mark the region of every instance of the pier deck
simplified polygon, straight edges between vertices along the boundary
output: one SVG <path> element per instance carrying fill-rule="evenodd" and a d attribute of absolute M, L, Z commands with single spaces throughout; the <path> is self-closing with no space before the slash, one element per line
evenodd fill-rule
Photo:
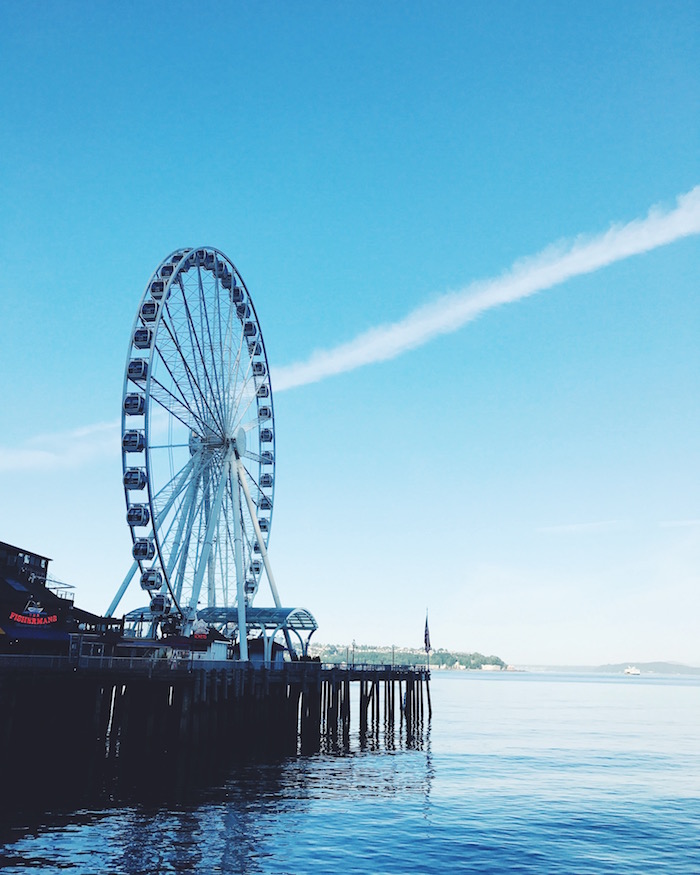
<path fill-rule="evenodd" d="M 429 672 L 425 666 L 323 664 L 312 660 L 269 665 L 232 661 L 224 662 L 90 656 L 73 657 L 0 655 L 0 756 L 6 769 L 18 765 L 30 772 L 39 761 L 42 769 L 62 767 L 72 773 L 106 763 L 133 771 L 158 769 L 185 760 L 193 765 L 247 755 L 282 755 L 349 749 L 351 713 L 355 711 L 360 745 L 378 737 L 380 724 L 392 737 L 396 728 L 410 742 L 430 716 Z"/>

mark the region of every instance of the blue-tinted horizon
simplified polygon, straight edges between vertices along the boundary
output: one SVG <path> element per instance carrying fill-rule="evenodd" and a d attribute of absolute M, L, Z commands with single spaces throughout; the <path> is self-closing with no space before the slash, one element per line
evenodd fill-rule
<path fill-rule="evenodd" d="M 271 361 L 278 371 L 476 282 L 499 277 L 515 263 L 557 244 L 645 217 L 655 204 L 667 212 L 700 182 L 699 12 L 688 3 L 592 3 L 578 10 L 538 3 L 297 3 L 127 3 L 120 6 L 7 2 L 3 7 L 0 171 L 4 408 L 0 463 L 4 497 L 0 539 L 52 557 L 55 575 L 77 586 L 77 603 L 104 611 L 130 563 L 130 539 L 124 516 L 118 421 L 129 332 L 142 290 L 157 263 L 177 246 L 216 245 L 235 262 L 254 298 Z M 700 508 L 698 504 L 698 236 L 688 236 L 496 308 L 391 359 L 276 393 L 277 483 L 270 552 L 283 601 L 314 612 L 321 641 L 420 645 L 428 605 L 433 646 L 495 653 L 515 664 L 671 660 L 700 665 L 694 619 L 700 607 Z"/>

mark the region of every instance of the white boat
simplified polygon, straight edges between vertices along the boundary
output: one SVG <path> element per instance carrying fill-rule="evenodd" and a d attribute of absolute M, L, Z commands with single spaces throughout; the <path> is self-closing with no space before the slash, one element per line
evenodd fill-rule
<path fill-rule="evenodd" d="M 637 676 L 641 674 L 641 671 L 635 666 L 630 665 L 624 669 L 624 674 L 629 675 Z"/>

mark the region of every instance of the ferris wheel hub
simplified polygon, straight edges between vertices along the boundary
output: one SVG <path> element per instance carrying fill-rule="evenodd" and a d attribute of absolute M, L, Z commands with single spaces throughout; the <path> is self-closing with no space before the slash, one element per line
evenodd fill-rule
<path fill-rule="evenodd" d="M 196 455 L 202 451 L 203 441 L 200 435 L 196 432 L 192 431 L 189 438 L 189 449 L 192 456 Z"/>
<path fill-rule="evenodd" d="M 209 455 L 218 450 L 227 450 L 234 440 L 225 435 L 221 435 L 213 432 L 203 436 L 196 432 L 192 431 L 189 438 L 189 449 L 192 456 L 199 454 L 204 454 Z"/>
<path fill-rule="evenodd" d="M 238 456 L 240 457 L 244 455 L 246 451 L 246 433 L 243 428 L 239 428 L 236 435 L 234 439 L 235 450 Z"/>

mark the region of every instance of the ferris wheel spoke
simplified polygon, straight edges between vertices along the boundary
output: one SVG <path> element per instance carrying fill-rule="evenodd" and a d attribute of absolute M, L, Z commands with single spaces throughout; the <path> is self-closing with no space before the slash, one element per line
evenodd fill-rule
<path fill-rule="evenodd" d="M 194 457 L 190 457 L 180 469 L 171 476 L 170 480 L 161 486 L 158 491 L 154 496 L 154 500 L 156 500 L 163 496 L 176 480 L 181 477 L 189 476 L 190 471 L 195 467 L 195 462 Z"/>
<path fill-rule="evenodd" d="M 239 470 L 247 476 L 247 480 L 250 481 L 256 490 L 260 490 L 259 486 L 256 479 L 250 471 L 246 466 L 241 458 L 240 463 Z"/>
<path fill-rule="evenodd" d="M 233 327 L 238 318 L 234 316 L 235 308 L 231 306 L 228 313 L 226 331 L 228 354 L 228 366 L 226 370 L 226 397 L 230 403 L 230 410 L 227 411 L 227 423 L 230 427 L 235 404 L 231 399 L 233 398 L 232 385 L 232 377 L 238 370 L 243 353 L 245 340 L 244 331 L 241 330 L 236 353 L 235 359 L 232 359 L 233 345 L 231 341 L 233 334 Z"/>
<path fill-rule="evenodd" d="M 169 405 L 165 401 L 158 397 L 155 393 L 151 393 L 151 400 L 157 404 L 166 412 L 176 419 L 190 431 L 193 429 L 193 419 L 202 427 L 201 431 L 205 431 L 205 425 L 193 417 L 187 417 L 187 411 L 180 415 Z"/>
<path fill-rule="evenodd" d="M 189 409 L 194 417 L 197 417 L 200 421 L 204 421 L 206 417 L 199 404 L 199 397 L 193 391 L 191 399 L 188 398 L 180 382 L 174 373 L 161 350 L 157 349 L 158 355 L 168 373 L 172 387 L 177 390 L 177 394 L 166 387 L 162 381 L 152 375 L 151 381 L 156 383 L 159 387 L 169 394 L 181 404 Z"/>
<path fill-rule="evenodd" d="M 224 605 L 228 605 L 230 597 L 229 585 L 231 565 L 233 554 L 233 540 L 230 523 L 231 510 L 227 488 L 224 495 L 224 508 L 220 514 L 217 538 L 217 549 L 219 564 L 219 574 L 221 598 Z"/>
<path fill-rule="evenodd" d="M 244 554 L 251 560 L 255 555 L 254 546 L 254 542 L 251 538 L 249 531 L 244 525 L 242 531 L 243 536 L 244 550 Z"/>
<path fill-rule="evenodd" d="M 208 516 L 204 533 L 204 540 L 199 555 L 193 582 L 192 593 L 190 601 L 190 608 L 196 611 L 204 575 L 212 548 L 213 537 L 222 503 L 230 462 L 230 450 L 223 462 L 223 468 L 216 484 L 216 492 L 208 511 Z M 215 483 L 212 481 L 212 488 Z"/>
<path fill-rule="evenodd" d="M 193 468 L 193 460 L 191 459 L 152 497 L 152 502 L 156 519 L 154 519 L 154 527 L 158 527 L 158 519 L 163 512 L 163 508 L 169 505 L 174 496 L 176 497 L 185 487 L 187 483 Z"/>
<path fill-rule="evenodd" d="M 190 501 L 187 512 L 187 519 L 184 538 L 179 557 L 179 561 L 174 559 L 170 571 L 171 575 L 175 569 L 175 562 L 177 562 L 177 573 L 174 590 L 179 602 L 182 598 L 183 585 L 186 573 L 193 531 L 198 511 L 199 504 L 197 497 L 201 484 L 198 480 Z"/>
<path fill-rule="evenodd" d="M 194 352 L 195 344 L 206 382 L 215 406 L 217 406 L 217 398 L 212 385 L 207 366 L 206 358 L 202 349 L 201 343 L 188 301 L 187 296 L 183 293 L 183 302 L 189 328 L 189 333 Z M 223 428 L 224 422 L 219 408 L 218 413 L 218 422 L 221 428 Z M 201 275 L 201 268 L 197 268 L 200 275 Z M 194 356 L 195 362 L 197 357 Z"/>
<path fill-rule="evenodd" d="M 169 555 L 173 548 L 173 543 L 169 537 L 172 526 L 181 515 L 182 507 L 187 498 L 189 481 L 184 479 L 173 491 L 169 497 L 167 502 L 163 503 L 159 509 L 154 509 L 154 531 L 158 533 L 161 547 L 161 554 Z M 164 534 L 161 530 L 162 524 L 168 519 L 168 528 Z M 167 569 L 169 563 L 164 560 L 163 567 Z"/>
<path fill-rule="evenodd" d="M 223 397 L 219 379 L 219 375 L 216 364 L 215 348 L 212 339 L 208 308 L 207 307 L 201 275 L 201 270 L 198 273 L 198 282 L 200 297 L 200 320 L 203 313 L 203 320 L 206 325 L 206 330 L 209 343 L 208 346 L 211 356 L 211 369 L 214 375 L 214 380 L 216 384 L 216 391 L 215 393 L 212 385 L 212 394 L 219 413 L 220 420 L 222 427 L 226 421 L 224 411 L 221 404 Z M 215 277 L 215 288 L 219 285 Z"/>
<path fill-rule="evenodd" d="M 243 431 L 247 434 L 252 431 L 258 428 L 259 424 L 257 420 L 249 420 L 246 422 L 242 422 L 238 427 L 243 429 Z"/>
<path fill-rule="evenodd" d="M 200 415 L 204 418 L 205 412 L 200 403 L 204 400 L 197 376 L 193 374 L 189 363 L 185 355 L 181 341 L 178 334 L 174 318 L 169 306 L 169 302 L 165 302 L 165 309 L 168 319 L 163 319 L 162 323 L 170 342 L 169 346 L 173 352 L 173 357 L 179 359 L 184 369 L 184 373 L 190 390 L 190 396 L 198 408 Z M 183 397 L 188 397 L 181 385 L 181 381 L 172 376 L 172 371 L 166 359 L 163 351 L 159 346 L 156 350 L 172 377 Z"/>
<path fill-rule="evenodd" d="M 152 376 L 151 381 L 151 398 L 189 429 L 192 430 L 194 423 L 198 426 L 198 431 L 213 433 L 212 427 L 203 419 L 188 405 L 184 403 L 179 399 L 165 386 Z M 152 391 L 154 384 L 157 388 L 157 392 Z"/>
<path fill-rule="evenodd" d="M 202 394 L 199 388 L 185 357 L 178 339 L 177 332 L 174 325 L 163 319 L 163 327 L 169 336 L 164 339 L 169 340 L 168 349 L 173 359 L 179 359 L 184 372 L 184 379 L 178 379 L 174 373 L 174 361 L 172 366 L 168 361 L 163 344 L 156 349 L 159 357 L 169 374 L 173 382 L 184 399 L 191 398 L 199 413 L 200 417 L 204 419 L 206 415 L 202 402 Z M 189 387 L 189 392 L 185 391 L 183 384 L 185 381 Z"/>
<path fill-rule="evenodd" d="M 213 422 L 217 422 L 217 417 L 208 401 L 206 383 L 206 372 L 200 368 L 200 356 L 197 350 L 201 352 L 192 321 L 190 317 L 186 289 L 179 275 L 177 286 L 181 294 L 181 307 L 185 315 L 181 317 L 186 330 L 181 333 L 177 330 L 175 317 L 170 306 L 170 302 L 166 302 L 166 307 L 172 328 L 170 332 L 175 351 L 184 365 L 186 375 L 194 401 L 201 413 L 202 419 L 206 418 L 205 406 Z"/>
<path fill-rule="evenodd" d="M 221 588 L 221 576 L 219 570 L 222 564 L 222 557 L 225 551 L 225 544 L 222 539 L 222 518 L 225 513 L 225 498 L 216 520 L 215 529 L 211 553 L 209 559 L 207 573 L 208 599 L 208 605 L 211 606 L 219 605 L 223 596 L 223 591 Z"/>
<path fill-rule="evenodd" d="M 215 284 L 216 320 L 218 331 L 218 337 L 220 361 L 220 370 L 221 380 L 223 381 L 225 374 L 224 351 L 224 346 L 221 321 L 221 305 L 222 291 L 219 282 L 219 278 L 215 277 Z M 228 423 L 228 398 L 224 385 L 221 397 L 224 423 Z M 212 355 L 214 355 L 214 350 L 212 347 Z M 232 310 L 229 305 L 229 312 Z"/>
<path fill-rule="evenodd" d="M 164 532 L 160 532 L 160 539 L 161 549 L 168 557 L 172 555 L 173 547 L 170 543 L 170 536 L 174 528 L 179 522 L 181 516 L 176 508 L 172 514 L 167 514 L 169 520 L 168 525 Z M 169 544 L 171 549 L 167 548 Z M 160 525 L 158 525 L 158 529 L 160 529 Z"/>
<path fill-rule="evenodd" d="M 270 460 L 259 453 L 252 452 L 247 450 L 241 457 L 241 459 L 249 463 L 254 463 L 259 466 L 263 464 L 270 464 Z"/>
<path fill-rule="evenodd" d="M 176 518 L 178 523 L 178 527 L 174 538 L 171 547 L 166 568 L 168 579 L 172 575 L 179 557 L 183 548 L 183 535 L 186 531 L 191 532 L 192 519 L 191 519 L 195 503 L 196 493 L 199 480 L 199 476 L 197 472 L 189 481 L 186 492 L 176 514 Z"/>
<path fill-rule="evenodd" d="M 255 379 L 252 370 L 253 360 L 251 356 L 248 362 L 245 372 L 241 378 L 241 370 L 239 366 L 236 371 L 235 380 L 232 394 L 234 401 L 232 408 L 237 414 L 237 419 L 239 423 L 244 417 L 246 411 L 242 411 L 238 415 L 238 406 L 243 400 L 246 389 L 252 385 L 253 390 L 251 394 L 250 401 L 254 401 L 256 396 L 255 391 Z M 239 378 L 243 379 L 239 389 Z"/>
<path fill-rule="evenodd" d="M 241 364 L 243 360 L 243 355 L 246 348 L 245 341 L 246 341 L 244 328 L 245 314 L 241 320 L 241 328 L 237 351 L 234 361 L 229 356 L 229 365 L 227 373 L 226 390 L 227 397 L 232 398 L 231 413 L 235 412 L 239 396 L 238 386 L 241 370 Z M 234 316 L 235 308 L 231 307 L 229 315 L 230 321 L 230 332 L 233 333 L 233 325 L 238 323 L 238 318 Z M 248 356 L 248 361 L 246 367 L 246 375 L 252 366 L 252 356 Z M 227 421 L 231 424 L 231 415 Z M 253 343 L 257 342 L 253 339 Z"/>
<path fill-rule="evenodd" d="M 204 513 L 205 502 L 204 497 L 208 490 L 208 486 L 203 481 L 202 485 L 202 491 L 196 518 L 196 526 L 194 550 L 193 556 L 188 557 L 190 567 L 190 574 L 194 575 L 199 565 L 203 533 L 203 529 L 205 522 L 205 511 Z"/>
<path fill-rule="evenodd" d="M 175 323 L 173 318 L 173 329 L 177 335 L 176 347 L 182 357 L 183 361 L 197 388 L 198 397 L 203 397 L 202 384 L 202 379 L 200 375 L 199 358 L 197 354 L 190 320 L 187 315 L 187 294 L 183 280 L 182 275 L 178 275 L 177 286 L 180 292 L 180 307 L 184 314 L 180 317 L 184 323 L 183 332 L 183 338 L 178 334 Z M 188 343 L 183 342 L 185 336 Z"/>
<path fill-rule="evenodd" d="M 232 430 L 236 430 L 237 426 L 245 421 L 246 417 L 254 403 L 256 403 L 257 399 L 255 392 L 255 385 L 253 381 L 253 392 L 248 396 L 246 405 L 237 410 L 237 422 L 232 424 Z M 248 421 L 246 430 L 256 426 L 258 423 L 257 419 L 253 421 Z M 243 405 L 245 396 L 242 391 L 238 400 L 240 405 Z"/>

